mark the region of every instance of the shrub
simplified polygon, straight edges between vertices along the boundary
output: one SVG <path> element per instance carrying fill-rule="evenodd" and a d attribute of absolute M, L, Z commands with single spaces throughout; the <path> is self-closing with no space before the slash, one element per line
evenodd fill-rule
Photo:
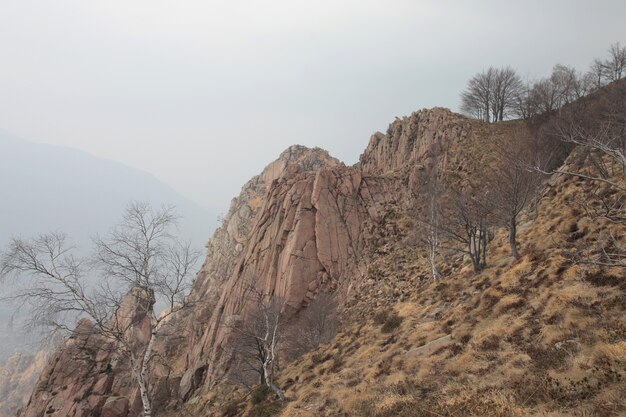
<path fill-rule="evenodd" d="M 494 334 L 487 337 L 481 342 L 479 346 L 481 350 L 498 350 L 500 347 L 500 336 Z"/>
<path fill-rule="evenodd" d="M 270 388 L 265 385 L 260 385 L 253 390 L 251 396 L 251 400 L 252 404 L 259 404 L 265 400 L 268 396 L 270 392 Z"/>
<path fill-rule="evenodd" d="M 381 310 L 377 312 L 376 312 L 373 317 L 374 323 L 377 325 L 381 325 L 386 322 L 389 316 L 389 312 L 386 310 Z"/>
<path fill-rule="evenodd" d="M 625 283 L 626 281 L 625 279 L 612 275 L 606 273 L 606 272 L 601 271 L 593 273 L 587 273 L 583 279 L 592 285 L 597 287 L 606 286 L 618 286 Z"/>
<path fill-rule="evenodd" d="M 226 404 L 222 407 L 222 417 L 234 417 L 238 415 L 239 413 L 239 403 L 235 401 L 231 401 Z"/>
<path fill-rule="evenodd" d="M 284 404 L 280 402 L 274 402 L 270 403 L 266 403 L 257 405 L 250 410 L 250 416 L 259 417 L 271 417 L 276 416 L 280 414 L 284 406 Z"/>
<path fill-rule="evenodd" d="M 382 333 L 389 333 L 393 331 L 397 328 L 399 327 L 403 320 L 402 316 L 401 318 L 395 311 L 393 313 L 388 316 L 381 329 Z"/>

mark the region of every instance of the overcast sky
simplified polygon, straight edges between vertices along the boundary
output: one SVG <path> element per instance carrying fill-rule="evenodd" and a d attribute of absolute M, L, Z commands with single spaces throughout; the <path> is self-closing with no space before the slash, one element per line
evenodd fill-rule
<path fill-rule="evenodd" d="M 293 143 L 322 147 L 349 164 L 355 163 L 373 131 L 384 130 L 393 119 L 424 107 L 442 106 L 458 109 L 458 94 L 472 74 L 491 65 L 511 65 L 526 77 L 546 75 L 557 61 L 585 69 L 594 57 L 604 57 L 607 46 L 617 41 L 626 42 L 626 0 L 563 1 L 343 0 L 170 0 L 0 0 L 0 127 L 32 141 L 69 146 L 148 171 L 187 196 L 216 212 L 224 211 L 243 183 Z"/>

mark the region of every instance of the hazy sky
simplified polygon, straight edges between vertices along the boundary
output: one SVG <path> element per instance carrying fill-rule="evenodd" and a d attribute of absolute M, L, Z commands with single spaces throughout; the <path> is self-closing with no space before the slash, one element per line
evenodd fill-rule
<path fill-rule="evenodd" d="M 458 95 L 471 75 L 490 65 L 511 65 L 526 77 L 544 76 L 557 61 L 585 69 L 594 57 L 603 57 L 608 46 L 617 41 L 626 42 L 626 1 L 561 1 L 349 0 L 222 0 L 218 1 L 162 0 L 0 0 L 0 128 L 34 141 L 69 146 L 149 171 L 187 196 L 216 211 L 223 211 L 242 184 L 292 143 L 323 147 L 347 163 L 355 163 L 373 131 L 382 130 L 395 118 L 432 105 L 458 108 Z"/>

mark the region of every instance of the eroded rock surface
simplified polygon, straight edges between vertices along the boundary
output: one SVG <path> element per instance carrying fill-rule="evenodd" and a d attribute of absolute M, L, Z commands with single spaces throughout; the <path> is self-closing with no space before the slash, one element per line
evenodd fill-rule
<path fill-rule="evenodd" d="M 128 410 L 138 416 L 142 408 L 138 391 L 130 380 L 128 358 L 122 355 L 114 342 L 101 336 L 94 331 L 92 323 L 86 319 L 82 319 L 78 322 L 73 336 L 68 339 L 48 361 L 41 374 L 30 400 L 19 415 L 23 417 L 39 417 L 43 415 L 53 417 L 87 417 L 101 415 L 103 407 L 112 396 L 124 396 Z M 129 328 L 134 340 L 140 341 L 149 337 L 146 333 L 148 319 L 145 315 L 147 299 L 140 290 L 133 289 L 123 298 L 120 308 L 122 320 L 131 320 L 135 324 Z M 124 409 L 117 406 L 106 411 L 110 417 L 125 417 L 127 413 L 111 414 L 116 410 Z"/>
<path fill-rule="evenodd" d="M 434 108 L 415 112 L 408 117 L 398 118 L 390 124 L 386 134 L 378 132 L 372 136 L 367 147 L 359 159 L 363 171 L 372 174 L 381 175 L 404 167 L 410 164 L 415 165 L 426 165 L 433 156 L 449 148 L 451 144 L 464 140 L 471 133 L 471 126 L 467 119 L 444 108 Z"/>
<path fill-rule="evenodd" d="M 444 109 L 422 110 L 391 124 L 387 135 L 375 133 L 356 167 L 346 167 L 323 150 L 293 146 L 243 187 L 240 195 L 232 201 L 230 209 L 208 244 L 206 260 L 194 283 L 191 297 L 196 303 L 194 309 L 172 318 L 169 332 L 158 340 L 156 349 L 166 365 L 154 364 L 152 391 L 156 410 L 188 400 L 200 389 L 218 381 L 227 359 L 222 350 L 227 338 L 225 322 L 234 316 L 244 316 L 250 308 L 245 293 L 246 286 L 253 284 L 263 293 L 284 297 L 290 313 L 301 309 L 322 290 L 333 290 L 343 300 L 349 300 L 355 288 L 372 285 L 366 276 L 371 247 L 386 233 L 385 219 L 399 201 L 408 195 L 407 175 L 386 174 L 413 168 L 429 158 L 440 147 L 446 148 L 468 136 L 471 131 L 464 118 Z M 48 412 L 52 416 L 82 416 L 87 411 L 139 415 L 137 394 L 131 383 L 127 364 L 111 354 L 78 359 L 72 356 L 71 344 L 93 342 L 89 340 L 69 340 L 42 374 L 37 388 L 23 415 L 29 417 Z"/>

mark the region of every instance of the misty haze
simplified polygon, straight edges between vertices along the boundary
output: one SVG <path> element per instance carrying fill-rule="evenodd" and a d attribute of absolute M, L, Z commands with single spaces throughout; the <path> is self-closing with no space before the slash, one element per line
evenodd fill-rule
<path fill-rule="evenodd" d="M 626 3 L 617 0 L 583 1 L 342 1 L 109 1 L 105 2 L 5 0 L 0 11 L 0 417 L 229 417 L 626 416 Z"/>

